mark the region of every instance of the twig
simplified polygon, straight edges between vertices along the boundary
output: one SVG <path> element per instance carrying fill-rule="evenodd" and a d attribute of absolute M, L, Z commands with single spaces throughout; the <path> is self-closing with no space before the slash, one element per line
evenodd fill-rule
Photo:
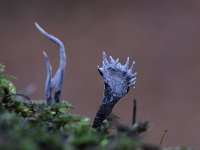
<path fill-rule="evenodd" d="M 135 98 L 133 101 L 133 113 L 132 120 L 132 124 L 133 126 L 136 122 L 136 116 L 137 106 L 137 102 Z"/>
<path fill-rule="evenodd" d="M 159 145 L 160 146 L 161 146 L 165 137 L 167 132 L 168 132 L 166 129 L 162 135 Z"/>

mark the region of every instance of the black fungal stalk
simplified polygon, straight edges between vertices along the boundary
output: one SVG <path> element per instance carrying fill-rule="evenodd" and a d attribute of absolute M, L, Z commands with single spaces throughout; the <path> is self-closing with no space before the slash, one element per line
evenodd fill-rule
<path fill-rule="evenodd" d="M 43 51 L 44 57 L 45 55 L 45 60 L 47 68 L 47 76 L 45 88 L 45 94 L 47 102 L 48 105 L 55 104 L 53 103 L 58 103 L 60 100 L 61 93 L 62 91 L 64 74 L 66 65 L 66 54 L 64 44 L 56 37 L 48 33 L 36 23 L 35 24 L 35 25 L 41 34 L 42 34 L 50 40 L 60 47 L 60 62 L 59 67 L 56 72 L 53 78 L 52 75 L 52 67 L 49 60 L 48 56 L 45 51 Z M 55 91 L 55 94 L 53 99 L 52 97 L 52 92 Z"/>
<path fill-rule="evenodd" d="M 127 94 L 130 88 L 131 87 L 135 85 L 136 79 L 136 73 L 134 72 L 135 68 L 135 63 L 134 61 L 130 69 L 128 68 L 129 62 L 129 56 L 124 66 L 119 61 L 119 59 L 114 60 L 111 55 L 110 57 L 110 61 L 107 60 L 105 52 L 103 52 L 103 56 L 102 67 L 98 67 L 98 70 L 104 81 L 104 97 L 101 105 L 97 113 L 93 123 L 92 127 L 97 128 L 101 126 L 103 122 L 108 116 L 111 113 L 114 106 L 123 96 Z"/>

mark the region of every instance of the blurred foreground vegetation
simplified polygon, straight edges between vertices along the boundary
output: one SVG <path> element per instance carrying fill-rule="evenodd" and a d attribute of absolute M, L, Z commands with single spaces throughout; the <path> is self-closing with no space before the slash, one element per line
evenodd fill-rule
<path fill-rule="evenodd" d="M 178 147 L 170 148 L 162 148 L 155 145 L 144 144 L 137 134 L 131 134 L 131 127 L 124 126 L 117 128 L 113 129 L 112 135 L 109 131 L 111 130 L 112 119 L 105 124 L 101 131 L 97 131 L 97 130 L 91 127 L 90 123 L 88 118 L 75 115 L 68 112 L 73 108 L 72 105 L 66 102 L 62 102 L 51 106 L 47 106 L 44 102 L 36 102 L 23 95 L 17 94 L 15 87 L 10 80 L 14 78 L 13 76 L 5 75 L 4 70 L 5 66 L 0 65 L 0 150 L 55 150 L 75 150 L 79 149 L 92 150 L 193 150 L 190 148 L 182 148 Z"/>

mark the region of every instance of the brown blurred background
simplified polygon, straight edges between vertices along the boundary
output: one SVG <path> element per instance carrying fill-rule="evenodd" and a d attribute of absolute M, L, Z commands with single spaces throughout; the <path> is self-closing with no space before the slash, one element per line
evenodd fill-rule
<path fill-rule="evenodd" d="M 146 141 L 153 143 L 158 144 L 165 129 L 169 129 L 167 135 L 163 143 L 164 146 L 188 145 L 200 150 L 200 135 L 199 131 L 200 123 L 200 42 L 200 1 L 186 0 L 167 0 L 163 1 L 159 0 L 102 0 L 98 1 L 90 0 L 70 0 L 59 0 L 28 1 L 0 0 L 0 62 L 6 65 L 8 73 L 15 75 L 18 79 L 14 81 L 17 86 L 19 91 L 27 93 L 24 89 L 31 86 L 35 91 L 29 96 L 34 99 L 44 99 L 44 87 L 46 76 L 46 68 L 42 51 L 45 50 L 48 54 L 54 70 L 58 67 L 59 58 L 58 47 L 42 36 L 35 28 L 34 23 L 36 21 L 50 33 L 60 38 L 65 43 L 68 58 L 64 89 L 62 97 L 67 100 L 75 106 L 73 112 L 89 117 L 92 121 L 101 102 L 103 89 L 103 83 L 101 78 L 97 71 L 96 66 L 101 64 L 102 51 L 105 50 L 108 55 L 112 55 L 114 58 L 119 57 L 123 64 L 127 56 L 136 61 L 136 69 L 138 73 L 138 77 L 135 90 L 132 88 L 128 94 L 120 101 L 114 109 L 114 113 L 118 115 L 124 124 L 131 123 L 132 101 L 134 97 L 138 99 L 138 121 L 150 120 L 152 126 L 151 130 L 143 135 Z"/>

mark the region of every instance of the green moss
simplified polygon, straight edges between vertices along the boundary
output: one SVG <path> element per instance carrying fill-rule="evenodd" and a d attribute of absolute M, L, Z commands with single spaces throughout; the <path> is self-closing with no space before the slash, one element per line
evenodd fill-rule
<path fill-rule="evenodd" d="M 108 149 L 111 150 L 129 150 L 131 149 L 136 150 L 143 145 L 141 141 L 140 142 L 137 138 L 133 138 L 124 133 L 120 133 L 115 139 L 111 141 L 112 142 L 108 145 Z"/>
<path fill-rule="evenodd" d="M 39 103 L 24 103 L 16 101 L 12 99 L 8 99 L 1 103 L 0 120 L 0 149 L 13 149 L 9 146 L 15 147 L 13 148 L 22 150 L 31 149 L 64 149 L 65 144 L 67 140 L 63 140 L 65 135 L 69 133 L 63 130 L 67 124 L 71 125 L 82 120 L 83 118 L 78 116 L 72 115 L 66 112 L 60 111 L 60 108 L 64 109 L 67 111 L 72 107 L 66 103 L 62 103 L 48 108 L 45 104 Z"/>
<path fill-rule="evenodd" d="M 5 68 L 5 66 L 1 64 L 0 65 L 0 100 L 3 98 L 6 93 L 4 92 L 7 92 L 11 94 L 15 94 L 16 93 L 16 89 L 12 82 L 9 80 L 14 79 L 16 78 L 13 76 L 4 74 Z"/>
<path fill-rule="evenodd" d="M 71 136 L 70 135 L 69 142 L 70 143 L 76 147 L 85 147 L 89 145 L 90 147 L 90 145 L 97 144 L 100 139 L 100 135 L 99 134 L 95 129 L 91 128 L 89 123 L 89 119 L 85 118 L 86 119 L 82 119 L 81 121 L 76 124 L 75 124 L 68 126 L 65 127 L 65 130 L 69 132 Z"/>

